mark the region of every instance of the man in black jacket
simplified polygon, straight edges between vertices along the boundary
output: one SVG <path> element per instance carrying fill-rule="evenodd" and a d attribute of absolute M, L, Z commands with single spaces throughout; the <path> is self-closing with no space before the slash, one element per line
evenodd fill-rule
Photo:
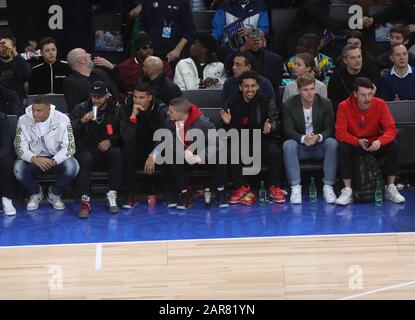
<path fill-rule="evenodd" d="M 94 167 L 94 163 L 103 162 L 109 167 L 109 179 L 110 189 L 107 195 L 109 213 L 118 213 L 119 209 L 117 203 L 117 193 L 121 185 L 123 169 L 122 153 L 120 149 L 121 141 L 121 133 L 123 132 L 124 120 L 123 110 L 120 104 L 112 98 L 110 98 L 109 90 L 105 83 L 96 80 L 93 85 L 90 99 L 76 106 L 70 115 L 77 147 L 76 157 L 80 166 L 80 170 L 78 176 L 78 182 L 81 195 L 81 205 L 79 215 L 82 218 L 87 218 L 91 209 L 90 194 L 91 171 Z"/>
<path fill-rule="evenodd" d="M 0 82 L 0 112 L 11 115 L 15 115 L 19 116 L 23 113 L 23 109 L 18 96 L 16 92 L 8 89 L 2 84 Z"/>
<path fill-rule="evenodd" d="M 142 81 L 150 83 L 152 87 L 153 91 L 155 97 L 160 100 L 167 105 L 169 104 L 172 99 L 183 96 L 179 87 L 164 74 L 163 68 L 164 68 L 162 60 L 159 58 L 154 56 L 150 56 L 145 59 L 143 66 L 143 70 L 144 76 L 142 77 Z"/>
<path fill-rule="evenodd" d="M 91 58 L 91 54 L 87 53 L 84 49 L 77 48 L 70 51 L 67 56 L 67 61 L 73 72 L 63 81 L 63 90 L 67 104 L 68 110 L 70 113 L 74 106 L 88 99 L 92 89 L 92 83 L 95 81 L 101 81 L 106 83 L 110 93 L 118 102 L 122 102 L 121 99 L 120 93 L 123 89 L 123 84 L 122 77 L 118 69 L 114 65 L 104 58 L 100 57 L 96 57 L 92 62 Z"/>
<path fill-rule="evenodd" d="M 1 174 L 0 185 L 0 194 L 2 198 L 2 204 L 4 213 L 8 216 L 12 216 L 16 214 L 16 210 L 13 205 L 12 201 L 14 194 L 13 185 L 14 187 L 13 159 L 11 155 L 12 149 L 12 143 L 13 139 L 6 115 L 0 111 L 0 170 Z"/>
<path fill-rule="evenodd" d="M 40 61 L 32 67 L 32 73 L 29 82 L 29 94 L 63 94 L 63 81 L 70 74 L 70 69 L 66 61 L 60 60 L 57 59 L 57 48 L 56 41 L 52 38 L 48 37 L 41 40 L 39 44 L 39 48 L 42 56 L 42 61 Z"/>
<path fill-rule="evenodd" d="M 132 208 L 137 201 L 136 192 L 136 172 L 137 166 L 144 169 L 145 173 L 149 175 L 153 174 L 155 169 L 155 148 L 156 144 L 153 140 L 153 135 L 156 130 L 163 128 L 167 119 L 167 106 L 154 97 L 151 85 L 144 82 L 137 85 L 133 92 L 132 96 L 128 97 L 127 102 L 124 108 L 124 115 L 127 116 L 124 134 L 123 133 L 124 145 L 125 177 L 127 188 L 127 200 L 122 208 L 128 209 Z M 145 179 L 144 185 L 149 186 L 154 182 L 150 179 Z"/>
<path fill-rule="evenodd" d="M 236 128 L 240 133 L 242 129 L 248 129 L 250 133 L 249 141 L 241 141 L 241 145 L 248 144 L 251 150 L 254 145 L 258 145 L 258 141 L 254 141 L 253 136 L 254 130 L 261 130 L 261 164 L 264 158 L 269 168 L 269 181 L 270 186 L 268 190 L 270 197 L 276 202 L 285 202 L 285 196 L 283 191 L 279 188 L 280 184 L 281 151 L 278 145 L 278 138 L 280 135 L 280 121 L 278 115 L 278 110 L 276 105 L 272 98 L 263 95 L 259 90 L 260 79 L 257 73 L 253 71 L 246 71 L 239 76 L 239 94 L 231 98 L 226 102 L 225 107 L 221 112 L 221 117 L 227 129 Z M 252 192 L 250 187 L 242 173 L 242 163 L 231 165 L 232 176 L 236 189 L 230 197 L 230 203 L 240 203 L 248 205 L 252 205 L 255 201 L 255 196 Z"/>

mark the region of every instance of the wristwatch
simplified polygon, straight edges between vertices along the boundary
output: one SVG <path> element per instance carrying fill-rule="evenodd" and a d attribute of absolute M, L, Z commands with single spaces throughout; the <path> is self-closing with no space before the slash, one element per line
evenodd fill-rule
<path fill-rule="evenodd" d="M 57 163 L 55 159 L 53 159 L 53 164 L 52 162 L 53 166 L 57 165 Z"/>

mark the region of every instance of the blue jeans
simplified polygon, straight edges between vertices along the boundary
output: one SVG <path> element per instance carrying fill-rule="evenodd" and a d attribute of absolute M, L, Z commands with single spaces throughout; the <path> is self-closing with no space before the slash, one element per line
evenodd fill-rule
<path fill-rule="evenodd" d="M 74 180 L 78 173 L 79 169 L 79 165 L 77 161 L 74 157 L 70 157 L 62 163 L 58 165 L 54 166 L 48 171 L 45 173 L 50 174 L 54 174 L 58 176 L 55 184 L 52 189 L 53 194 L 58 195 L 62 195 L 71 182 Z M 39 193 L 40 185 L 36 182 L 35 177 L 40 174 L 44 173 L 42 170 L 33 163 L 30 163 L 20 159 L 15 162 L 14 167 L 14 173 L 17 179 L 23 186 L 27 190 L 30 195 L 34 194 Z"/>
<path fill-rule="evenodd" d="M 291 185 L 296 185 L 301 183 L 300 169 L 299 160 L 312 159 L 324 159 L 324 174 L 323 183 L 329 185 L 334 185 L 335 181 L 337 166 L 337 148 L 338 144 L 336 139 L 332 138 L 328 138 L 320 143 L 318 143 L 313 146 L 309 147 L 296 141 L 291 139 L 284 142 L 283 147 L 283 157 L 288 180 Z"/>

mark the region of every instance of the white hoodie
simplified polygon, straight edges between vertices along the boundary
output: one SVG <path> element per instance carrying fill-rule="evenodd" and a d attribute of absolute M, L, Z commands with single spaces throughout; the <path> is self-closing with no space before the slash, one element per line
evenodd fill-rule
<path fill-rule="evenodd" d="M 31 157 L 51 155 L 58 165 L 63 162 L 75 154 L 75 142 L 72 127 L 68 116 L 56 110 L 54 105 L 51 104 L 51 108 L 49 118 L 45 121 L 41 123 L 36 123 L 33 117 L 32 110 L 32 104 L 25 109 L 25 114 L 19 118 L 16 131 L 16 135 L 14 143 L 17 156 L 21 159 L 28 162 L 32 162 Z"/>

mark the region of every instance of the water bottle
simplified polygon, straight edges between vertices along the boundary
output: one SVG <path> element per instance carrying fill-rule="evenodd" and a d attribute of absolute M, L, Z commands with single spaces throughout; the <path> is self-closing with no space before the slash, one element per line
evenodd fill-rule
<path fill-rule="evenodd" d="M 264 181 L 261 181 L 260 184 L 259 195 L 259 199 L 260 205 L 264 205 L 268 203 L 267 194 L 267 192 L 265 188 Z"/>
<path fill-rule="evenodd" d="M 204 194 L 205 204 L 205 208 L 207 209 L 211 208 L 211 192 L 209 188 L 205 188 Z"/>
<path fill-rule="evenodd" d="M 314 203 L 315 202 L 317 201 L 317 191 L 314 177 L 311 177 L 309 188 L 309 201 Z"/>
<path fill-rule="evenodd" d="M 375 205 L 378 206 L 382 206 L 383 200 L 383 196 L 382 185 L 380 180 L 377 180 L 376 184 L 375 195 Z"/>

